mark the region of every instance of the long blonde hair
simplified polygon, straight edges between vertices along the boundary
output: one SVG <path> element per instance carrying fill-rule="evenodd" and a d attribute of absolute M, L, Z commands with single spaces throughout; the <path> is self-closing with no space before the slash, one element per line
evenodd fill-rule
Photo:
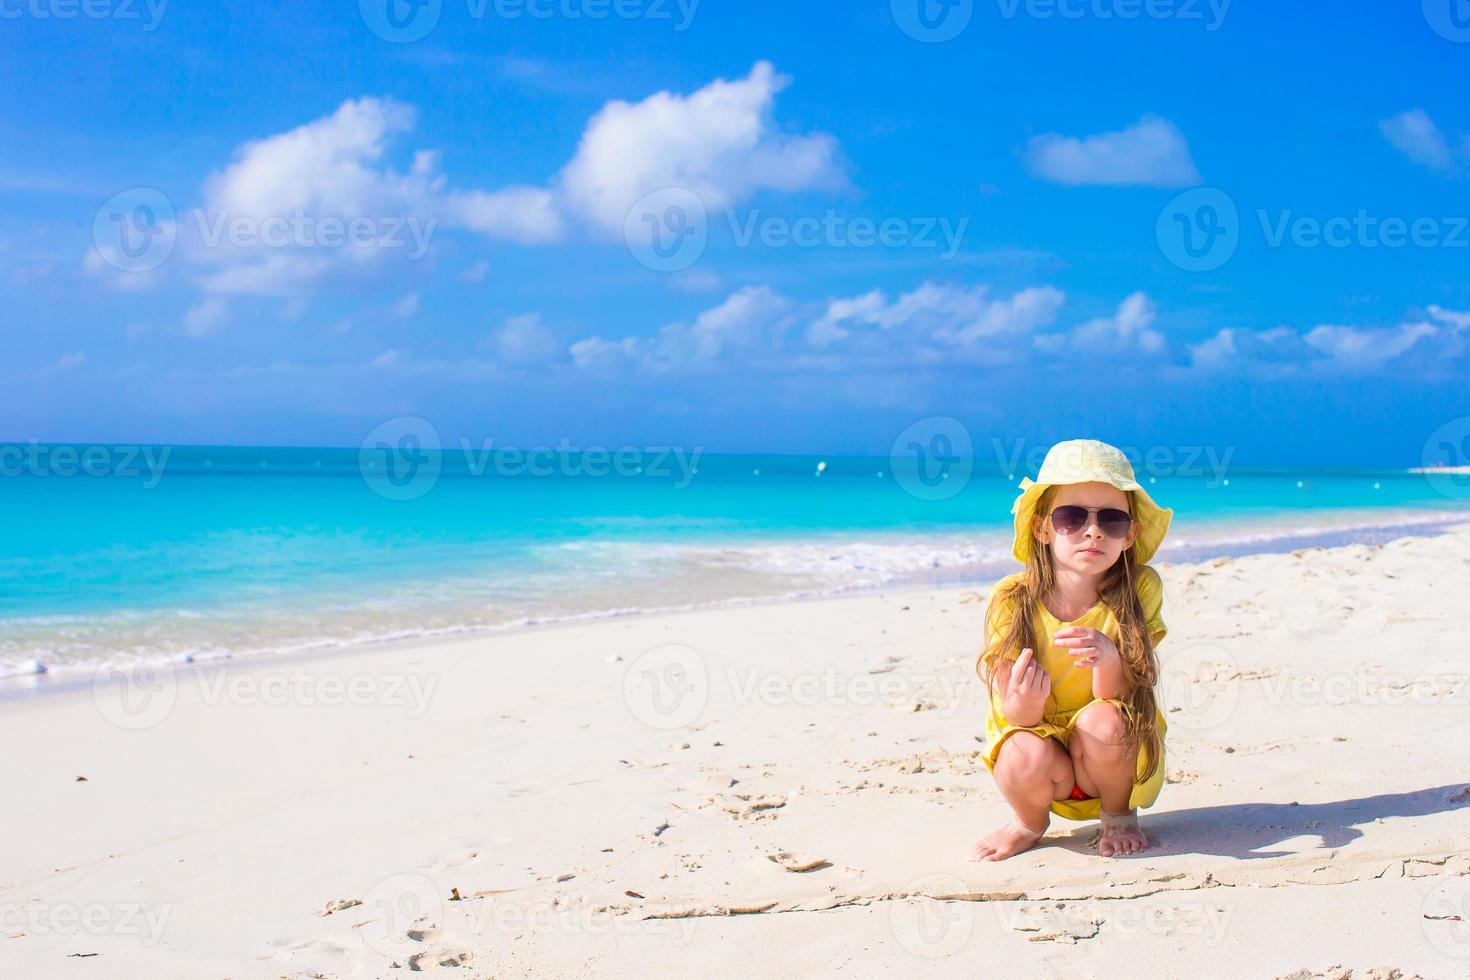
<path fill-rule="evenodd" d="M 1119 625 L 1118 650 L 1129 692 L 1121 700 L 1131 709 L 1123 713 L 1127 727 L 1125 743 L 1130 750 L 1145 749 L 1147 758 L 1146 770 L 1139 778 L 1143 782 L 1155 774 L 1162 751 L 1162 736 L 1158 729 L 1156 687 L 1161 673 L 1158 658 L 1147 630 L 1144 611 L 1134 583 L 1136 565 L 1131 545 L 1104 575 L 1097 592 Z M 1023 575 L 994 592 L 986 616 L 987 643 L 976 663 L 977 672 L 985 677 L 993 698 L 996 667 L 1005 653 L 1039 649 L 1033 621 L 1044 596 L 1051 591 L 1056 581 L 1051 549 L 1034 540 Z M 1035 513 L 1046 519 L 1057 488 L 1049 486 L 1039 497 Z M 1006 609 L 1014 612 L 999 639 L 988 643 L 989 624 L 1004 622 Z M 1126 490 L 1130 515 L 1135 513 L 1134 494 Z"/>

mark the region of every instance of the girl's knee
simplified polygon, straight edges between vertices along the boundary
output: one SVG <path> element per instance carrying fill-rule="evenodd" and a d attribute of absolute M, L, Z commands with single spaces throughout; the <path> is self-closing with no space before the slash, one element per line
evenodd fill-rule
<path fill-rule="evenodd" d="M 1121 711 L 1114 703 L 1098 700 L 1086 705 L 1079 713 L 1074 722 L 1074 730 L 1093 740 L 1113 746 L 1121 746 L 1127 741 L 1128 725 Z"/>
<path fill-rule="evenodd" d="M 1003 769 L 1005 776 L 1022 780 L 1043 779 L 1054 782 L 1065 775 L 1060 771 L 1068 760 L 1066 755 L 1052 739 L 1040 737 L 1031 732 L 1019 731 L 1009 736 L 1001 747 L 995 765 L 996 774 L 1001 775 Z"/>

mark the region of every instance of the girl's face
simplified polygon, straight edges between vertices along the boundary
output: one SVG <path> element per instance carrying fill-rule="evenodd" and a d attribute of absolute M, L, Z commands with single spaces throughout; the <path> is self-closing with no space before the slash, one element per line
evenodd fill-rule
<path fill-rule="evenodd" d="M 1134 520 L 1123 538 L 1110 537 L 1103 529 L 1101 510 L 1112 509 L 1129 512 L 1129 498 L 1125 492 L 1106 483 L 1092 482 L 1056 487 L 1048 514 L 1040 515 L 1034 533 L 1038 541 L 1051 548 L 1054 565 L 1088 575 L 1100 575 L 1114 564 L 1125 549 L 1133 544 L 1139 532 L 1139 524 Z M 1088 512 L 1080 527 L 1065 534 L 1059 533 L 1055 525 L 1068 523 L 1055 515 L 1059 507 L 1087 508 Z"/>

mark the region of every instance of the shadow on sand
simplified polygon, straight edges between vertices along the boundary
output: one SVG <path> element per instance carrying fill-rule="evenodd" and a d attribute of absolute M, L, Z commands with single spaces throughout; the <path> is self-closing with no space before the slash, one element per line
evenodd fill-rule
<path fill-rule="evenodd" d="M 1413 791 L 1314 804 L 1282 803 L 1243 803 L 1158 812 L 1142 811 L 1141 823 L 1152 844 L 1147 851 L 1135 857 L 1144 859 L 1183 854 L 1211 854 L 1244 860 L 1281 857 L 1301 854 L 1303 850 L 1262 850 L 1290 839 L 1305 836 L 1321 837 L 1320 849 L 1339 848 L 1363 836 L 1361 827 L 1378 819 L 1411 818 L 1470 807 L 1470 784 L 1457 783 Z M 1067 834 L 1051 836 L 1046 843 L 1082 853 L 1096 854 L 1097 824 L 1085 824 Z"/>

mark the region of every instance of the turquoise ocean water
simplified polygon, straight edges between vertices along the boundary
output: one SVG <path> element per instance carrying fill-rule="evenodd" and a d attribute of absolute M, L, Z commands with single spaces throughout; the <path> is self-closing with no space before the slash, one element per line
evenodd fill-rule
<path fill-rule="evenodd" d="M 0 446 L 0 675 L 14 685 L 91 670 L 104 661 L 234 657 L 694 606 L 932 583 L 983 585 L 1011 569 L 1009 508 L 1022 472 L 993 463 L 946 468 L 882 458 L 721 455 L 649 451 L 618 460 L 570 454 L 533 459 L 454 452 L 421 454 L 410 467 L 354 449 Z M 1384 538 L 1470 517 L 1470 479 L 1377 470 L 1220 467 L 1178 460 L 1141 480 L 1177 516 L 1158 561 Z"/>

